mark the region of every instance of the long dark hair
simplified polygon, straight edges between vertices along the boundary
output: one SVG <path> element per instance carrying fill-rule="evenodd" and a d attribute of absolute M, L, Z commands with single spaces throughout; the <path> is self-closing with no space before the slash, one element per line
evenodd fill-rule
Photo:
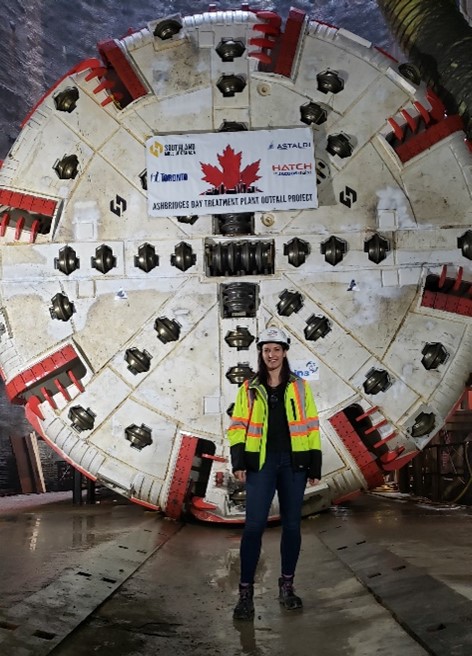
<path fill-rule="evenodd" d="M 267 386 L 268 374 L 267 368 L 262 356 L 262 347 L 260 347 L 258 355 L 258 370 L 256 375 L 260 383 Z M 290 376 L 292 372 L 287 357 L 284 357 L 282 365 L 281 374 L 281 384 L 287 385 L 289 381 Z M 284 349 L 285 353 L 287 350 L 285 347 Z"/>

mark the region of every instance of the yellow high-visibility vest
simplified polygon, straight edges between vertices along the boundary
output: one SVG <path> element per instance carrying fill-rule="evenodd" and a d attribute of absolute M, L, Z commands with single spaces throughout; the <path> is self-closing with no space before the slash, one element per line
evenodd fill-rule
<path fill-rule="evenodd" d="M 245 381 L 239 388 L 228 432 L 228 439 L 232 447 L 242 443 L 247 454 L 259 454 L 259 470 L 264 465 L 266 454 L 268 419 L 268 401 L 266 388 L 256 378 L 251 381 Z M 321 450 L 321 446 L 317 408 L 309 385 L 305 380 L 291 375 L 285 390 L 284 403 L 289 428 L 292 454 Z"/>

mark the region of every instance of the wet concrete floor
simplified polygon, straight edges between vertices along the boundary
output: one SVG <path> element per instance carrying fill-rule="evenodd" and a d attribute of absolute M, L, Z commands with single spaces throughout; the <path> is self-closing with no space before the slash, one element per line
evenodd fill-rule
<path fill-rule="evenodd" d="M 142 564 L 129 576 L 122 567 L 124 582 L 118 581 L 104 602 L 98 593 L 79 597 L 85 621 L 61 638 L 47 640 L 58 630 L 43 619 L 42 646 L 11 640 L 12 625 L 0 622 L 0 654 L 7 656 L 82 656 L 99 653 L 103 656 L 193 655 L 308 656 L 420 656 L 424 654 L 471 656 L 462 643 L 449 648 L 445 642 L 438 647 L 418 642 L 413 631 L 396 620 L 381 596 L 372 594 L 353 568 L 324 538 L 338 528 L 359 533 L 373 550 L 369 562 L 374 562 L 379 548 L 439 582 L 465 604 L 460 611 L 469 622 L 472 591 L 470 523 L 472 515 L 469 509 L 429 506 L 401 499 L 367 495 L 352 503 L 303 521 L 303 543 L 296 581 L 297 591 L 304 599 L 304 611 L 289 613 L 280 608 L 277 599 L 280 528 L 271 526 L 265 534 L 255 593 L 256 615 L 254 622 L 236 623 L 231 620 L 238 580 L 238 553 L 241 530 L 188 523 L 177 524 L 133 505 L 111 502 L 91 507 L 74 507 L 67 501 L 5 512 L 0 498 L 0 616 L 7 618 L 17 607 L 28 608 L 35 614 L 31 600 L 39 593 L 56 597 L 64 571 L 78 566 L 84 575 L 87 564 L 99 562 L 106 549 L 120 549 L 125 535 L 130 541 L 144 531 L 155 532 L 154 551 L 143 550 Z M 393 576 L 388 587 L 395 594 L 405 584 Z M 76 606 L 69 596 L 65 606 Z"/>

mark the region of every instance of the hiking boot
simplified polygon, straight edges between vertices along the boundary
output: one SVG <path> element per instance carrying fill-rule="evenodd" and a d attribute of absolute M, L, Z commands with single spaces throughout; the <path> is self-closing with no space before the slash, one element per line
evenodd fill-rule
<path fill-rule="evenodd" d="M 293 583 L 293 579 L 289 579 L 279 578 L 279 601 L 282 606 L 287 610 L 293 610 L 302 608 L 303 604 L 301 598 L 294 593 Z"/>
<path fill-rule="evenodd" d="M 238 620 L 252 620 L 254 617 L 253 590 L 253 585 L 245 586 L 239 585 L 239 599 L 233 611 L 233 619 Z"/>

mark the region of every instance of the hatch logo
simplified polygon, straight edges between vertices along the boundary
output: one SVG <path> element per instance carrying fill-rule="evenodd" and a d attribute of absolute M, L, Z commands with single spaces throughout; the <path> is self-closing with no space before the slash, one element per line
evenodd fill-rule
<path fill-rule="evenodd" d="M 232 193 L 249 193 L 260 192 L 261 190 L 255 187 L 254 183 L 262 177 L 258 175 L 260 164 L 260 159 L 248 165 L 241 171 L 242 152 L 236 153 L 230 145 L 228 144 L 221 154 L 217 154 L 217 158 L 221 168 L 208 163 L 199 162 L 204 175 L 201 180 L 210 184 L 211 188 L 207 190 L 202 194 L 213 195 Z"/>
<path fill-rule="evenodd" d="M 353 189 L 348 186 L 340 193 L 339 199 L 342 204 L 349 208 L 356 203 L 357 199 L 357 192 Z"/>
<path fill-rule="evenodd" d="M 164 147 L 160 142 L 156 141 L 151 144 L 149 148 L 149 152 L 156 158 L 160 156 L 164 151 Z"/>
<path fill-rule="evenodd" d="M 125 199 L 118 195 L 117 194 L 115 199 L 110 201 L 110 210 L 120 218 L 127 208 L 127 203 Z"/>
<path fill-rule="evenodd" d="M 272 164 L 272 172 L 277 176 L 309 175 L 313 172 L 313 164 L 310 162 L 297 162 L 295 163 L 290 163 Z"/>

